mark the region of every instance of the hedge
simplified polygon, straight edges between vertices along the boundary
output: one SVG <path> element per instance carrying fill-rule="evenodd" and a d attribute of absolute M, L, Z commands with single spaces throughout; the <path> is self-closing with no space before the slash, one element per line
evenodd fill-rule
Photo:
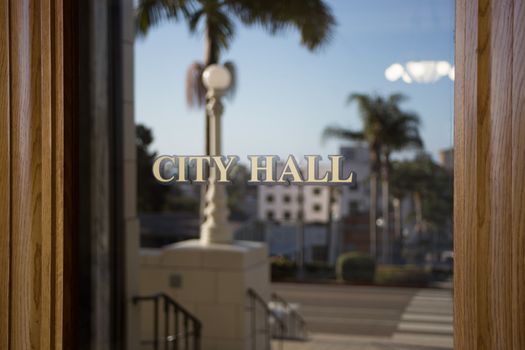
<path fill-rule="evenodd" d="M 373 283 L 375 274 L 376 265 L 374 259 L 365 254 L 356 252 L 351 252 L 340 255 L 337 260 L 336 267 L 336 275 L 338 280 L 342 281 L 364 283 Z"/>

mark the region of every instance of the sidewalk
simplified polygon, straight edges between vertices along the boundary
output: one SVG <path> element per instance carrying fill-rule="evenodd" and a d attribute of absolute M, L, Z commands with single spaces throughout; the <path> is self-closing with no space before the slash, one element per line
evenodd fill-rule
<path fill-rule="evenodd" d="M 353 336 L 315 333 L 317 334 L 310 334 L 309 340 L 304 342 L 298 341 L 283 341 L 282 350 L 387 350 L 437 350 L 452 349 L 452 339 L 448 337 L 431 336 L 425 340 L 420 338 L 414 341 L 407 341 L 407 339 L 398 339 L 386 337 L 371 337 Z M 277 350 L 281 349 L 278 341 L 273 341 L 272 349 Z"/>
<path fill-rule="evenodd" d="M 283 341 L 282 350 L 448 350 L 453 350 L 453 310 L 451 289 L 411 289 L 345 286 L 274 284 L 274 290 L 288 300 L 301 306 L 299 311 L 306 320 L 309 337 L 307 341 Z M 273 345 L 272 350 L 281 350 L 280 344 L 277 340 Z"/>

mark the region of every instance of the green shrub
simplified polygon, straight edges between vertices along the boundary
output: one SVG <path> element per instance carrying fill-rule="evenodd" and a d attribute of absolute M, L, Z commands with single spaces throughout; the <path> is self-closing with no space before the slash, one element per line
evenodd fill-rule
<path fill-rule="evenodd" d="M 411 265 L 398 266 L 388 265 L 380 265 L 377 269 L 375 278 L 376 284 L 386 285 L 407 286 L 424 286 L 431 280 L 431 273 L 423 268 Z"/>
<path fill-rule="evenodd" d="M 290 260 L 281 257 L 271 258 L 271 280 L 277 280 L 286 279 L 295 277 L 297 272 L 297 267 L 296 263 Z"/>
<path fill-rule="evenodd" d="M 376 264 L 374 260 L 368 255 L 356 252 L 351 252 L 340 255 L 337 260 L 336 267 L 336 275 L 338 280 L 363 283 L 372 283 L 374 280 Z"/>
<path fill-rule="evenodd" d="M 304 269 L 308 278 L 317 279 L 335 279 L 335 270 L 334 266 L 326 262 L 311 262 L 306 264 L 305 262 Z"/>

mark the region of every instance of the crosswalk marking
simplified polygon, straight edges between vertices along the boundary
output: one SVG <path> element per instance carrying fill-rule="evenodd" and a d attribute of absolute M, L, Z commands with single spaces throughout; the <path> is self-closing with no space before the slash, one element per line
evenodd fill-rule
<path fill-rule="evenodd" d="M 446 325 L 435 323 L 410 322 L 405 322 L 401 321 L 398 327 L 398 331 L 404 331 L 411 332 L 409 331 L 418 332 L 441 333 L 450 334 L 454 331 L 452 325 Z"/>
<path fill-rule="evenodd" d="M 405 321 L 417 321 L 444 322 L 452 324 L 453 320 L 453 316 L 451 314 L 450 316 L 446 315 L 427 314 L 423 314 L 415 313 L 416 314 L 408 313 L 404 313 L 402 316 L 402 320 Z"/>
<path fill-rule="evenodd" d="M 397 328 L 392 337 L 393 341 L 409 345 L 432 346 L 447 349 L 452 349 L 453 345 L 453 336 L 452 295 L 449 291 L 422 290 L 415 294 L 405 309 Z"/>
<path fill-rule="evenodd" d="M 392 342 L 399 344 L 415 346 L 420 346 L 425 349 L 432 348 L 432 349 L 439 348 L 444 350 L 453 349 L 453 341 L 452 337 L 448 336 L 440 335 L 425 335 L 424 337 L 420 335 L 407 334 L 401 333 L 396 333 L 392 338 Z"/>

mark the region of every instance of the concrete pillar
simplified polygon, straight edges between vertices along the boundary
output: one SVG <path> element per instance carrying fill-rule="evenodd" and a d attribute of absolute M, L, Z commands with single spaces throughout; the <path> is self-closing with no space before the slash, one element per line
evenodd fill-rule
<path fill-rule="evenodd" d="M 249 300 L 247 296 L 247 289 L 252 288 L 266 300 L 270 299 L 268 254 L 266 245 L 258 242 L 236 241 L 229 244 L 204 244 L 197 240 L 192 240 L 171 245 L 156 251 L 150 250 L 141 254 L 141 295 L 163 292 L 169 295 L 195 315 L 203 324 L 202 350 L 246 350 L 251 348 L 251 337 Z M 142 339 L 151 339 L 151 316 L 142 311 Z M 264 318 L 259 310 L 258 324 L 262 325 Z M 258 341 L 263 342 L 264 337 L 258 336 Z"/>

